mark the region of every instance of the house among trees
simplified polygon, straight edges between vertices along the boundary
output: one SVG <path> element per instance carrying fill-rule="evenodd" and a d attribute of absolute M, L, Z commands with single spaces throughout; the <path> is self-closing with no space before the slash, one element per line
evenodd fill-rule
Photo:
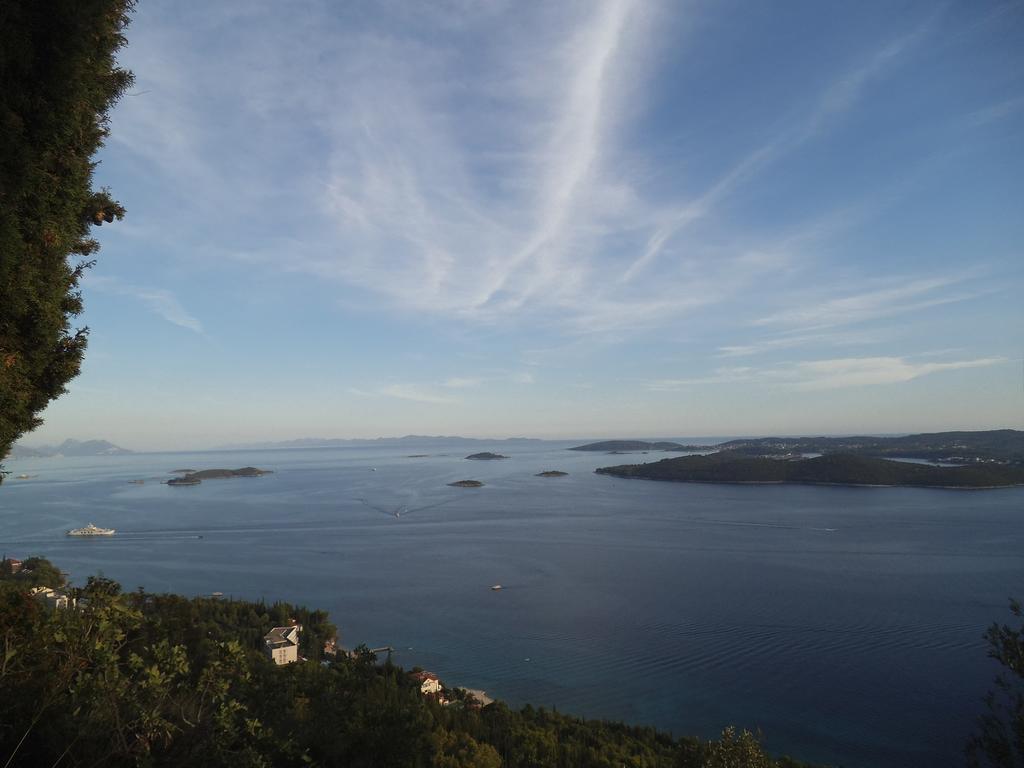
<path fill-rule="evenodd" d="M 301 631 L 301 625 L 293 624 L 288 626 L 272 628 L 264 637 L 265 650 L 270 659 L 277 665 L 285 665 L 298 661 L 299 635 Z"/>
<path fill-rule="evenodd" d="M 338 650 L 337 642 L 338 638 L 335 636 L 329 638 L 324 641 L 323 650 L 324 655 L 333 657 L 337 656 Z"/>
<path fill-rule="evenodd" d="M 0 564 L 0 574 L 16 575 L 22 568 L 23 566 L 23 561 L 13 558 L 9 558 L 5 557 Z"/>
<path fill-rule="evenodd" d="M 411 673 L 410 677 L 421 685 L 419 687 L 421 694 L 426 695 L 439 696 L 444 689 L 437 675 L 431 672 L 425 671 L 418 671 Z"/>
<path fill-rule="evenodd" d="M 66 593 L 43 586 L 37 586 L 30 590 L 30 594 L 45 601 L 49 607 L 56 609 L 65 609 L 76 606 L 76 599 L 69 597 Z"/>

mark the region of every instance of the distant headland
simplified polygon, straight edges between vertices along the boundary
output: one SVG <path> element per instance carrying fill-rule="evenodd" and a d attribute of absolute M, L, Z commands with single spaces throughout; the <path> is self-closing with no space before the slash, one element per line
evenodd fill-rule
<path fill-rule="evenodd" d="M 569 450 L 597 452 L 627 452 L 651 450 L 670 451 L 686 451 L 691 449 L 679 443 L 665 441 L 651 442 L 636 440 L 607 440 L 574 447 Z"/>
<path fill-rule="evenodd" d="M 685 444 L 677 442 L 650 442 L 638 440 L 609 440 L 574 447 L 570 450 L 604 452 L 633 452 L 649 450 L 692 452 L 728 452 L 750 456 L 790 457 L 807 454 L 843 453 L 882 458 L 891 457 L 920 459 L 934 462 L 960 464 L 975 463 L 1024 463 L 1024 431 L 1009 429 L 992 430 L 936 432 L 897 436 L 795 437 L 765 437 L 737 439 L 710 444 Z"/>
<path fill-rule="evenodd" d="M 1024 485 L 1024 466 L 1001 464 L 961 466 L 934 466 L 847 454 L 831 454 L 802 459 L 745 456 L 726 451 L 705 456 L 689 456 L 667 459 L 645 464 L 625 465 L 599 468 L 595 472 L 622 478 L 639 478 L 664 481 L 714 483 L 788 483 L 818 485 L 876 486 L 903 486 L 960 489 L 984 489 Z"/>

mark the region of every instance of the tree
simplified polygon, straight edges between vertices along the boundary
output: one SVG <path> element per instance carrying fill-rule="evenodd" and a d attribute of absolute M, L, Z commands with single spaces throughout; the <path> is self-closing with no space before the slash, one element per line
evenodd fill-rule
<path fill-rule="evenodd" d="M 988 655 L 999 662 L 1003 668 L 994 680 L 995 688 L 986 695 L 985 700 L 987 712 L 979 717 L 978 731 L 972 737 L 967 748 L 968 765 L 974 768 L 989 766 L 1000 768 L 1024 768 L 1024 609 L 1019 601 L 1010 599 L 1011 614 L 1022 623 L 1017 627 L 993 623 L 984 635 L 989 646 Z"/>
<path fill-rule="evenodd" d="M 702 768 L 773 768 L 776 764 L 763 750 L 757 737 L 749 731 L 744 730 L 738 733 L 731 726 L 724 729 L 718 741 L 711 741 L 706 744 L 700 764 Z"/>
<path fill-rule="evenodd" d="M 15 440 L 41 423 L 38 415 L 49 402 L 66 391 L 65 385 L 78 374 L 86 343 L 88 328 L 72 329 L 71 320 L 83 310 L 78 283 L 100 245 L 89 235 L 92 227 L 123 218 L 124 208 L 105 189 L 93 190 L 94 155 L 108 134 L 108 111 L 133 81 L 131 73 L 118 67 L 114 55 L 125 42 L 123 34 L 135 0 L 11 0 L 0 5 L 0 187 L 0 460 L 7 455 Z"/>

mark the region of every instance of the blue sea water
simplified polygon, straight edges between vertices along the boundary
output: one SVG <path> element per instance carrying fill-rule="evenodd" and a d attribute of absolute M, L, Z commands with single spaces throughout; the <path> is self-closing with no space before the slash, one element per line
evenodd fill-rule
<path fill-rule="evenodd" d="M 39 476 L 0 485 L 0 552 L 19 557 L 44 554 L 79 582 L 99 571 L 131 588 L 288 601 L 329 609 L 346 645 L 395 646 L 395 663 L 427 667 L 452 684 L 484 689 L 516 706 L 528 702 L 576 714 L 648 724 L 682 735 L 715 736 L 727 723 L 761 730 L 771 751 L 847 766 L 957 766 L 995 669 L 981 636 L 991 621 L 1008 619 L 1007 597 L 1024 595 L 1024 488 L 975 492 L 911 489 L 670 484 L 595 476 L 596 466 L 662 458 L 661 454 L 614 456 L 567 451 L 564 443 L 503 443 L 158 454 L 8 461 L 9 471 Z M 275 470 L 265 477 L 207 481 L 191 488 L 161 485 L 172 469 L 250 466 Z M 119 530 L 111 539 L 66 538 L 65 530 L 90 522 Z M 462 457 L 480 449 L 509 454 L 507 461 L 473 462 Z M 448 487 L 459 478 L 485 481 L 480 490 Z M 536 478 L 545 469 L 566 470 L 567 478 Z"/>

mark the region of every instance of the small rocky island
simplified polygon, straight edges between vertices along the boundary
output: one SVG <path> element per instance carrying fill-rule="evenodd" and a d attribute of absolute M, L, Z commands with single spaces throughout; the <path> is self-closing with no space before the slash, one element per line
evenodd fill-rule
<path fill-rule="evenodd" d="M 753 457 L 724 451 L 713 455 L 680 457 L 644 464 L 613 466 L 596 469 L 597 473 L 621 477 L 681 482 L 765 484 L 789 483 L 815 485 L 880 486 L 902 486 L 959 489 L 983 489 L 1024 485 L 1024 465 L 933 466 L 846 454 L 830 454 L 804 459 Z"/>
<path fill-rule="evenodd" d="M 535 476 L 540 477 L 561 477 L 569 475 L 567 472 L 555 470 L 547 470 L 536 474 Z"/>
<path fill-rule="evenodd" d="M 497 460 L 510 458 L 507 456 L 490 452 L 480 452 L 464 457 L 468 460 Z"/>
<path fill-rule="evenodd" d="M 473 480 L 460 480 L 447 484 L 452 487 L 471 488 L 477 488 L 485 486 L 481 481 Z"/>
<path fill-rule="evenodd" d="M 213 479 L 220 479 L 236 477 L 259 477 L 266 474 L 271 474 L 273 471 L 256 468 L 251 466 L 238 469 L 212 469 L 195 471 L 191 470 L 179 477 L 173 478 L 167 481 L 167 485 L 182 486 L 190 486 L 200 484 L 202 480 Z"/>

